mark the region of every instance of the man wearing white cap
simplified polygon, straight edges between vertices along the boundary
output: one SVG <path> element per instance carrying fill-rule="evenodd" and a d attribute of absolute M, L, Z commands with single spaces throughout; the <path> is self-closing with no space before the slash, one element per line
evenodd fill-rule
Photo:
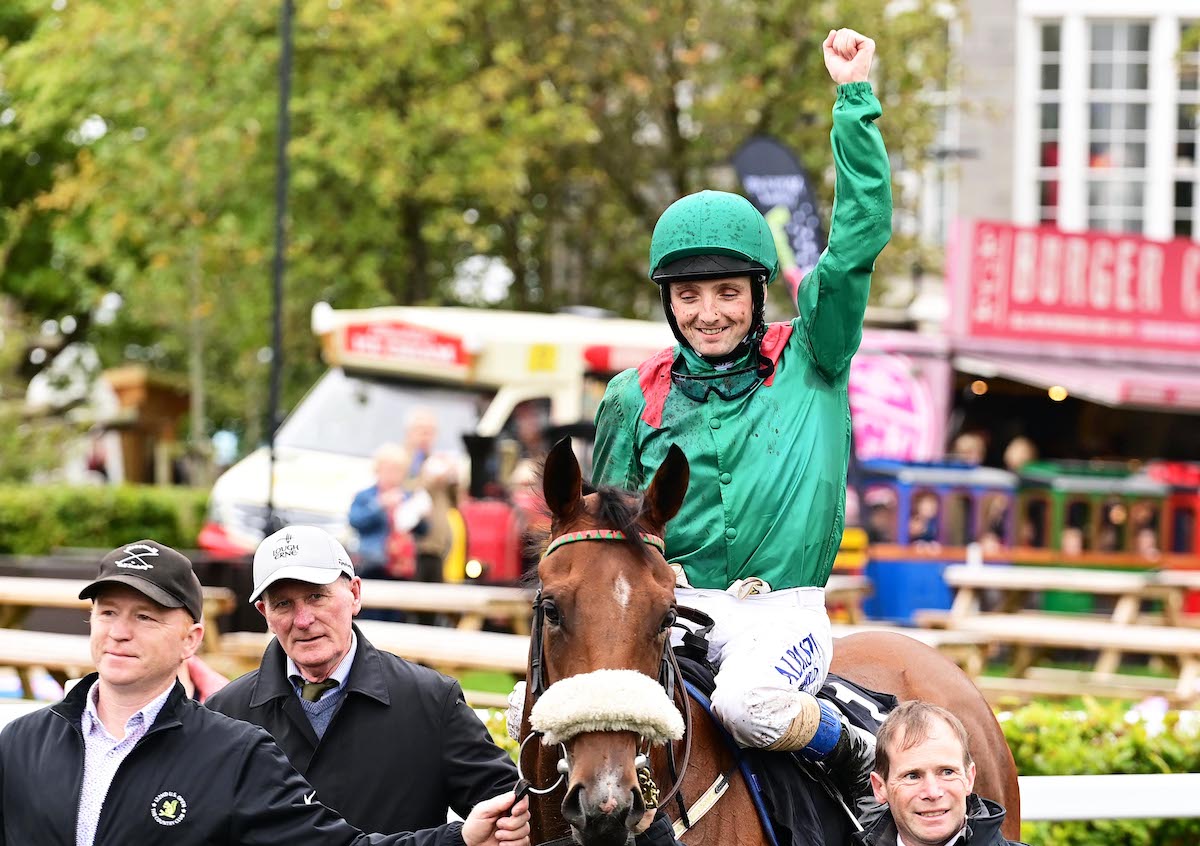
<path fill-rule="evenodd" d="M 352 622 L 361 607 L 361 583 L 342 544 L 321 529 L 308 526 L 289 526 L 267 537 L 256 550 L 253 567 L 254 589 L 251 597 L 274 635 L 257 670 L 234 681 L 207 701 L 208 707 L 265 728 L 325 802 L 355 825 L 370 831 L 405 831 L 436 826 L 445 821 L 448 807 L 464 818 L 475 804 L 512 790 L 518 776 L 509 755 L 495 745 L 482 722 L 466 704 L 458 681 L 375 648 Z"/>

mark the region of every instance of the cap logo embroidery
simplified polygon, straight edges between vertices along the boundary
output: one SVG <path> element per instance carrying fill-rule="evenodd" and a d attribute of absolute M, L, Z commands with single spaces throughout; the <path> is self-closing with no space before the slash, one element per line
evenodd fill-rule
<path fill-rule="evenodd" d="M 281 558 L 296 555 L 299 551 L 299 545 L 292 543 L 292 536 L 290 532 L 284 534 L 281 544 L 275 547 L 273 551 L 273 557 L 277 560 Z"/>
<path fill-rule="evenodd" d="M 171 791 L 166 791 L 157 795 L 151 804 L 150 813 L 154 821 L 164 826 L 173 826 L 183 821 L 187 810 L 187 803 L 178 793 Z"/>
<path fill-rule="evenodd" d="M 116 566 L 130 569 L 145 570 L 153 569 L 154 565 L 143 558 L 159 557 L 160 552 L 158 548 L 145 544 L 133 544 L 123 548 L 128 557 L 116 561 Z"/>

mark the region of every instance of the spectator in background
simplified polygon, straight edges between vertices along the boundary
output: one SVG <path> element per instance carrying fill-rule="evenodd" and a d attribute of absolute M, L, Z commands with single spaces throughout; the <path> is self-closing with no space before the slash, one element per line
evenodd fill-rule
<path fill-rule="evenodd" d="M 978 432 L 967 432 L 959 435 L 954 441 L 948 456 L 950 460 L 957 461 L 977 466 L 983 464 L 987 453 L 987 440 L 983 434 Z"/>
<path fill-rule="evenodd" d="M 364 578 L 388 578 L 389 540 L 393 530 L 394 514 L 405 498 L 405 485 L 412 462 L 407 451 L 398 445 L 389 443 L 380 447 L 374 455 L 375 484 L 361 491 L 355 496 L 349 512 L 349 523 L 359 536 L 359 575 Z"/>
<path fill-rule="evenodd" d="M 931 491 L 922 491 L 915 494 L 912 505 L 912 514 L 909 524 L 909 542 L 915 544 L 933 544 L 938 542 L 939 536 L 939 518 L 940 506 L 938 496 Z"/>
<path fill-rule="evenodd" d="M 1019 473 L 1024 466 L 1038 458 L 1038 449 L 1028 437 L 1018 436 L 1008 443 L 1004 452 L 1003 459 L 1005 467 L 1013 473 Z"/>
<path fill-rule="evenodd" d="M 1085 547 L 1085 537 L 1084 532 L 1080 527 L 1069 526 L 1062 529 L 1060 546 L 1062 554 L 1070 556 L 1077 556 L 1083 554 Z"/>
<path fill-rule="evenodd" d="M 193 655 L 183 663 L 177 675 L 179 680 L 188 696 L 198 702 L 203 703 L 212 695 L 229 683 L 229 679 L 212 668 L 198 656 Z"/>

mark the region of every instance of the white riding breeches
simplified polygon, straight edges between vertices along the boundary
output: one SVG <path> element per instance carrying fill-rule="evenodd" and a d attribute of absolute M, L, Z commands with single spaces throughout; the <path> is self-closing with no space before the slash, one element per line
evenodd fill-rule
<path fill-rule="evenodd" d="M 825 607 L 823 588 L 807 587 L 757 593 L 738 598 L 736 586 L 728 591 L 676 587 L 677 603 L 707 613 L 716 623 L 709 635 L 708 658 L 718 670 L 712 701 L 714 713 L 739 744 L 762 749 L 782 737 L 805 703 L 800 693 L 816 694 L 825 682 L 832 656 L 831 626 Z M 676 630 L 672 641 L 678 643 L 683 636 Z"/>

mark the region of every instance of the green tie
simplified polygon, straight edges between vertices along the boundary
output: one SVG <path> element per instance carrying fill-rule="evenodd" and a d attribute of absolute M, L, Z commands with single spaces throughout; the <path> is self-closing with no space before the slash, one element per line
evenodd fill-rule
<path fill-rule="evenodd" d="M 302 699 L 312 702 L 318 701 L 325 691 L 338 686 L 338 681 L 334 679 L 327 679 L 320 682 L 303 682 L 301 695 Z"/>

